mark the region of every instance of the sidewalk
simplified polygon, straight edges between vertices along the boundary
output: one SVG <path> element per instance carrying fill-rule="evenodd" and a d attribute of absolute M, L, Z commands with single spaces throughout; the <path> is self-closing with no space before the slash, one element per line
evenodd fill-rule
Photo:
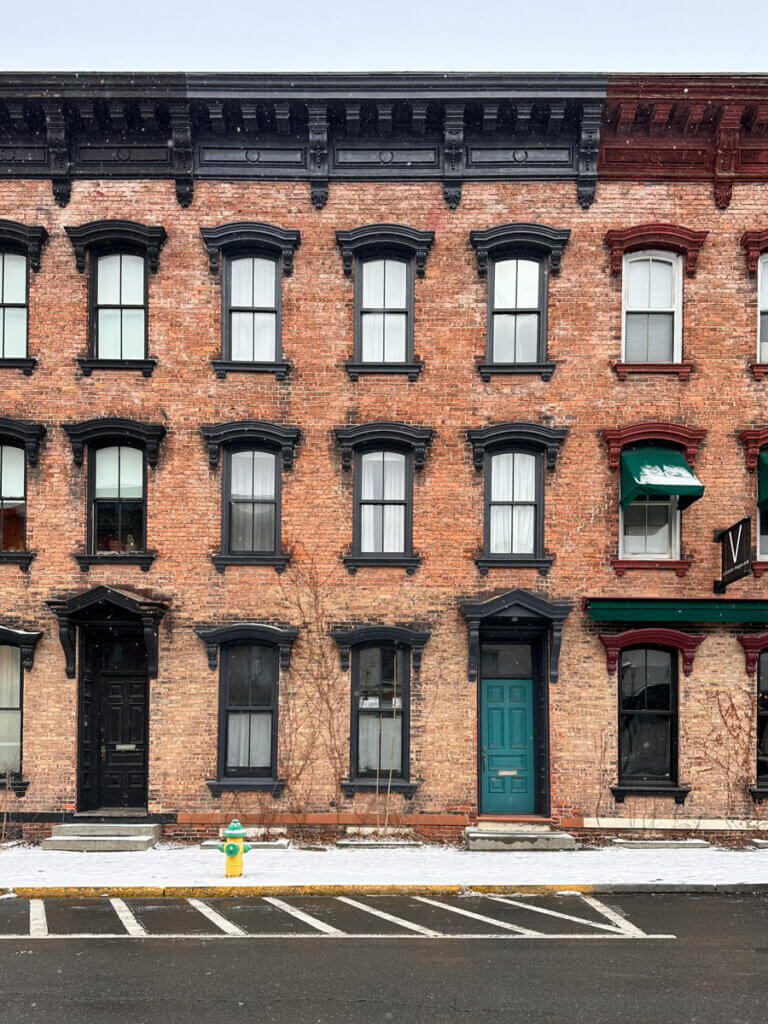
<path fill-rule="evenodd" d="M 225 879 L 223 855 L 214 849 L 161 845 L 147 852 L 90 854 L 42 850 L 38 847 L 16 845 L 0 849 L 0 891 L 17 891 L 19 895 L 57 895 L 62 888 L 92 888 L 111 892 L 144 889 L 151 895 L 171 894 L 174 889 L 196 890 L 194 894 L 218 895 L 222 886 L 253 895 L 267 889 L 270 893 L 300 890 L 308 894 L 341 890 L 405 892 L 421 889 L 452 891 L 464 888 L 528 891 L 578 889 L 582 891 L 768 891 L 768 849 L 630 849 L 609 847 L 556 852 L 469 852 L 450 847 L 426 846 L 419 848 L 355 850 L 325 849 L 254 850 L 246 855 L 244 873 L 240 879 Z"/>

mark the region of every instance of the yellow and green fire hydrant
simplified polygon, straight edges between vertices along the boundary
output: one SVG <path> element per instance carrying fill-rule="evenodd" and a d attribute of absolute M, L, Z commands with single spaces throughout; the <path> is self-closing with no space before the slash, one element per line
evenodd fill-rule
<path fill-rule="evenodd" d="M 226 877 L 233 877 L 241 876 L 243 872 L 243 855 L 251 850 L 251 846 L 243 841 L 246 833 L 238 819 L 234 819 L 223 833 L 226 842 L 219 844 L 219 850 L 226 854 Z"/>

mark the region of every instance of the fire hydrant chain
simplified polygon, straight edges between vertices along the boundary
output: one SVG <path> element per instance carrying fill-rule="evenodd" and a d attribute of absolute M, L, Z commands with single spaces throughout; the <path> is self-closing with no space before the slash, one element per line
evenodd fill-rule
<path fill-rule="evenodd" d="M 240 877 L 243 872 L 243 855 L 251 850 L 251 846 L 244 841 L 246 832 L 238 819 L 234 819 L 223 833 L 226 842 L 219 844 L 219 850 L 226 855 L 226 877 Z"/>

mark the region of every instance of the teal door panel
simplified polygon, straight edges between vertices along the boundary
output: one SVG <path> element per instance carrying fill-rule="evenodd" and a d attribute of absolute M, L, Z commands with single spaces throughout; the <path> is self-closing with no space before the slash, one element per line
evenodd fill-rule
<path fill-rule="evenodd" d="M 532 814 L 535 810 L 534 718 L 533 711 L 533 680 L 493 680 L 481 681 L 481 810 L 485 813 L 508 814 Z"/>

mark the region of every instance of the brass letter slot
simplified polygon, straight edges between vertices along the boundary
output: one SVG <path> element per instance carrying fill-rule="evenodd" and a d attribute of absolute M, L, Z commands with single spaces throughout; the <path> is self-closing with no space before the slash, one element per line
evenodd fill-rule
<path fill-rule="evenodd" d="M 504 776 L 517 776 L 518 772 L 517 770 L 500 770 L 496 773 L 501 777 Z"/>
<path fill-rule="evenodd" d="M 135 751 L 137 744 L 116 744 L 115 749 L 117 751 Z"/>

